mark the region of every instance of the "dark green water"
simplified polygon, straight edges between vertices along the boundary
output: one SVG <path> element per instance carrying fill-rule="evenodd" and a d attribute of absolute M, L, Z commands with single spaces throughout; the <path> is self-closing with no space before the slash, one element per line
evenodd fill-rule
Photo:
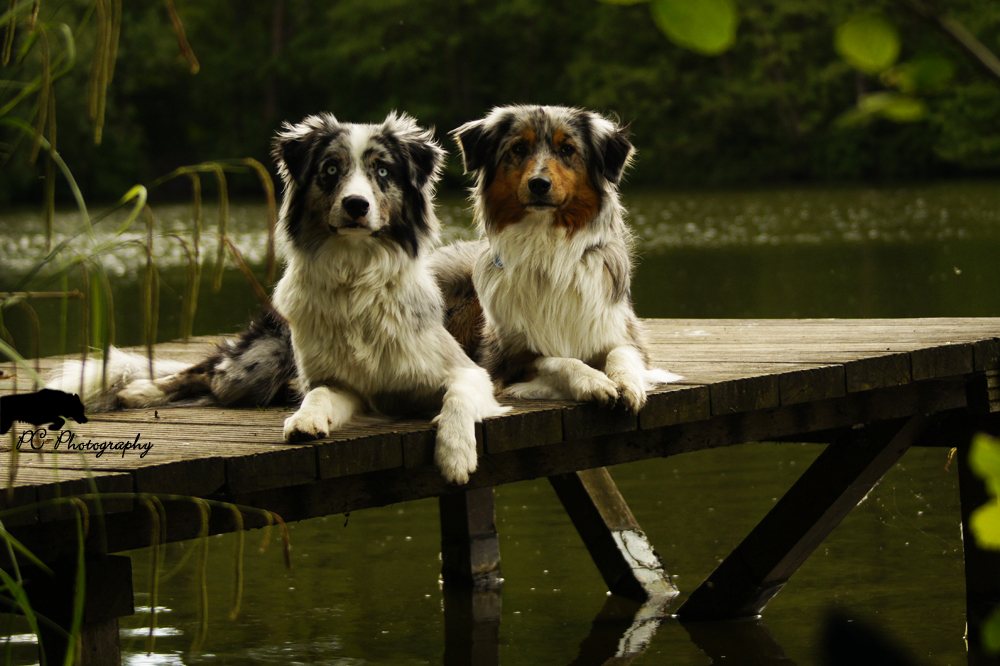
<path fill-rule="evenodd" d="M 887 317 L 1000 315 L 1000 182 L 980 182 L 874 190 L 862 189 L 680 194 L 626 194 L 641 244 L 633 299 L 645 317 Z M 439 551 L 436 501 L 428 500 L 290 525 L 294 569 L 285 571 L 276 543 L 263 555 L 255 551 L 261 535 L 248 533 L 242 610 L 235 621 L 228 618 L 234 575 L 234 535 L 210 538 L 208 581 L 211 601 L 209 630 L 200 655 L 188 652 L 197 628 L 196 568 L 191 561 L 160 589 L 157 647 L 147 656 L 141 637 L 144 615 L 123 620 L 127 664 L 444 664 L 446 633 L 443 594 L 438 582 Z M 682 626 L 667 618 L 634 664 L 815 663 L 823 619 L 832 607 L 878 626 L 925 664 L 964 664 L 964 590 L 956 472 L 946 470 L 946 450 L 911 450 L 793 577 L 766 609 L 762 621 L 772 638 L 768 650 L 738 644 L 724 658 L 718 653 L 726 628 L 703 649 Z M 815 445 L 761 443 L 621 466 L 610 470 L 684 596 L 696 587 L 762 517 L 820 451 Z M 540 480 L 497 488 L 497 512 L 504 576 L 498 650 L 500 664 L 601 664 L 613 653 L 617 638 L 603 645 L 588 638 L 607 597 L 605 587 L 548 483 Z M 236 330 L 255 305 L 236 272 L 230 272 L 220 295 L 204 289 L 196 331 L 210 333 Z M 119 344 L 138 342 L 137 287 L 124 258 L 121 278 L 114 278 Z M 38 235 L 29 216 L 0 216 L 0 245 L 9 237 L 8 253 L 32 254 Z M 183 282 L 182 268 L 172 268 L 165 248 L 162 338 L 176 336 L 175 293 Z M 248 252 L 260 243 L 261 208 L 246 205 L 235 212 Z M 149 606 L 148 550 L 133 553 L 138 606 Z M 466 221 L 460 200 L 447 200 L 441 214 L 453 227 Z M 4 320 L 23 348 L 28 328 L 10 312 Z M 168 567 L 196 545 L 187 543 L 167 547 Z M 183 208 L 159 213 L 166 223 L 184 224 Z M 4 270 L 0 290 L 9 288 L 23 268 Z M 31 646 L 22 645 L 14 653 L 27 664 L 34 658 Z M 59 346 L 51 339 L 42 341 L 44 351 Z"/>

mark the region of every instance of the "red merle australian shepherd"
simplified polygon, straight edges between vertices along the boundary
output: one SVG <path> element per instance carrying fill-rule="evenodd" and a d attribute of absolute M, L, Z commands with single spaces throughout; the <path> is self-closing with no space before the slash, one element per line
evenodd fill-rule
<path fill-rule="evenodd" d="M 470 351 L 478 348 L 479 360 L 512 397 L 547 399 L 571 399 L 621 404 L 633 412 L 640 410 L 652 385 L 681 379 L 675 374 L 648 367 L 641 327 L 633 309 L 630 293 L 633 240 L 616 187 L 634 152 L 623 128 L 594 112 L 556 106 L 512 106 L 493 109 L 484 119 L 467 123 L 452 132 L 461 149 L 466 171 L 476 176 L 473 198 L 475 219 L 484 240 L 441 249 L 433 259 L 451 316 L 449 327 Z M 467 284 L 470 273 L 478 306 L 472 299 Z"/>

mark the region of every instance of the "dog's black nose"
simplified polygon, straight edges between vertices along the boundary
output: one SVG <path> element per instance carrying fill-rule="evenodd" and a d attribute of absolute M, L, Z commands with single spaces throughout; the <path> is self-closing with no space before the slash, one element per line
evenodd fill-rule
<path fill-rule="evenodd" d="M 343 198 L 342 202 L 342 206 L 353 221 L 366 215 L 369 211 L 370 205 L 367 199 L 362 196 L 356 195 L 351 195 Z"/>
<path fill-rule="evenodd" d="M 543 195 L 550 191 L 552 183 L 549 178 L 542 176 L 537 176 L 531 178 L 528 182 L 529 190 L 536 195 Z"/>

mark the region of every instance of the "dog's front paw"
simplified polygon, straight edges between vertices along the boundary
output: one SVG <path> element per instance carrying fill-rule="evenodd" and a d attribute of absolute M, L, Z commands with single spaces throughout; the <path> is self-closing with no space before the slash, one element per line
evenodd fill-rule
<path fill-rule="evenodd" d="M 331 429 L 327 415 L 321 411 L 306 408 L 302 408 L 286 419 L 284 423 L 284 439 L 290 443 L 308 442 L 326 437 Z"/>
<path fill-rule="evenodd" d="M 617 389 L 620 404 L 633 413 L 638 413 L 646 402 L 647 396 L 645 388 L 640 384 L 627 380 L 623 380 L 618 383 Z"/>
<path fill-rule="evenodd" d="M 459 424 L 449 423 L 438 418 L 438 431 L 435 450 L 435 462 L 446 482 L 464 485 L 469 481 L 469 475 L 477 469 L 477 456 L 474 423 L 469 427 L 463 427 Z"/>
<path fill-rule="evenodd" d="M 163 405 L 168 402 L 166 394 L 158 387 L 155 382 L 147 379 L 139 379 L 130 383 L 116 395 L 119 405 L 125 408 L 142 408 Z"/>
<path fill-rule="evenodd" d="M 581 401 L 596 402 L 603 405 L 611 404 L 619 398 L 618 389 L 613 381 L 601 371 L 585 366 L 585 370 L 576 374 L 571 380 L 569 386 L 572 397 L 576 400 Z"/>

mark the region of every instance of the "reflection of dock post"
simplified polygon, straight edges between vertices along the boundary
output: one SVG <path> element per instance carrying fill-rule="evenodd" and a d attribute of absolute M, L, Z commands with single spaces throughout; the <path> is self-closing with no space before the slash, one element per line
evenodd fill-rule
<path fill-rule="evenodd" d="M 442 567 L 445 625 L 445 649 L 443 663 L 447 666 L 492 666 L 499 663 L 499 630 L 501 614 L 500 586 L 502 581 L 498 540 L 495 522 L 495 500 L 493 487 L 439 496 L 441 531 Z"/>
<path fill-rule="evenodd" d="M 121 664 L 118 618 L 134 614 L 131 561 L 127 556 L 88 556 L 85 562 L 85 596 L 83 610 L 83 621 L 80 632 L 78 662 L 82 666 L 102 666 Z M 47 664 L 63 664 L 69 643 L 65 633 L 70 629 L 73 617 L 77 570 L 75 558 L 51 566 L 54 577 L 35 567 L 21 567 L 25 587 L 33 612 L 54 621 L 63 630 L 59 630 L 40 622 L 39 649 L 44 651 Z"/>
<path fill-rule="evenodd" d="M 551 476 L 549 480 L 587 548 L 611 592 L 640 602 L 650 598 L 673 598 L 679 593 L 663 569 L 662 563 L 645 536 L 605 467 L 578 472 Z"/>

